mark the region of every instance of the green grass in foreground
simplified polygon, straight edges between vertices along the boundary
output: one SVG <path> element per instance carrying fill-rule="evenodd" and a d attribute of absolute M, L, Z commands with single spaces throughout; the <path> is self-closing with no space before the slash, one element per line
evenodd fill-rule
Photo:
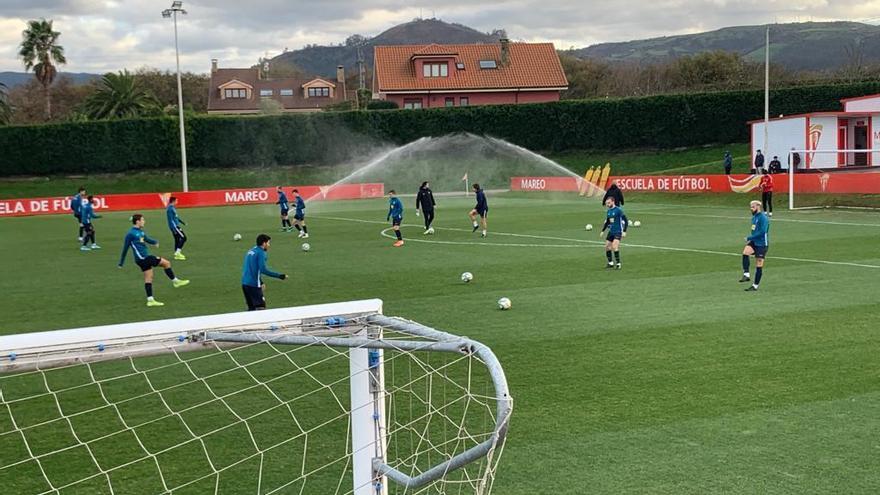
<path fill-rule="evenodd" d="M 582 176 L 589 167 L 611 162 L 614 175 L 653 174 L 693 174 L 722 173 L 722 159 L 724 150 L 730 150 L 735 158 L 734 172 L 745 174 L 748 170 L 748 144 L 731 144 L 676 150 L 625 152 L 570 152 L 546 156 Z M 182 182 L 179 170 L 130 171 L 124 174 L 95 174 L 80 176 L 61 176 L 18 178 L 0 178 L 0 199 L 74 195 L 79 185 L 86 185 L 90 191 L 99 194 L 148 192 L 167 192 L 180 190 Z M 344 175 L 341 169 L 330 167 L 296 166 L 277 167 L 245 167 L 229 169 L 190 169 L 189 174 L 189 187 L 194 190 L 260 187 L 269 187 L 281 184 L 320 185 L 333 183 Z M 547 175 L 547 170 L 536 168 L 536 175 Z"/>
<path fill-rule="evenodd" d="M 68 216 L 0 219 L 0 270 L 0 334 L 238 311 L 244 308 L 239 283 L 241 258 L 259 231 L 274 233 L 269 265 L 292 276 L 290 281 L 267 281 L 270 308 L 376 297 L 385 300 L 385 311 L 484 342 L 496 352 L 507 374 L 515 404 L 508 444 L 501 459 L 495 494 L 567 493 L 777 493 L 781 494 L 876 493 L 880 478 L 877 466 L 880 395 L 876 359 L 880 352 L 876 329 L 880 309 L 876 297 L 880 258 L 876 248 L 880 224 L 873 213 L 828 211 L 778 212 L 771 225 L 772 245 L 760 293 L 745 293 L 740 283 L 740 252 L 750 219 L 743 200 L 645 195 L 628 197 L 627 214 L 644 225 L 631 231 L 622 250 L 624 270 L 606 272 L 598 231 L 584 232 L 584 223 L 600 225 L 604 217 L 597 201 L 570 197 L 513 194 L 491 196 L 490 236 L 483 241 L 471 234 L 464 215 L 471 201 L 438 197 L 437 236 L 425 238 L 411 209 L 405 221 L 406 247 L 395 250 L 381 233 L 387 208 L 383 200 L 310 205 L 311 253 L 302 253 L 294 235 L 277 233 L 277 212 L 270 206 L 182 210 L 188 229 L 187 262 L 173 262 L 177 274 L 194 282 L 176 291 L 157 273 L 156 296 L 168 306 L 146 309 L 140 272 L 131 262 L 121 271 L 115 268 L 128 213 L 110 213 L 96 222 L 101 252 L 80 253 L 75 242 L 75 225 Z M 197 451 L 160 461 L 171 479 L 180 481 L 207 469 Z M 300 470 L 296 444 L 268 464 L 272 480 Z M 148 212 L 147 231 L 162 241 L 156 254 L 170 255 L 170 238 L 160 211 Z M 39 486 L 40 474 L 10 479 L 0 472 L 0 480 L 9 493 L 27 493 L 26 486 Z M 188 438 L 177 424 L 153 431 L 154 448 Z M 56 459 L 51 469 L 59 479 L 76 478 L 83 470 L 75 460 Z M 118 441 L 99 454 L 100 459 L 125 459 L 131 442 Z M 16 453 L 13 435 L 0 436 L 0 466 Z M 239 443 L 229 438 L 210 447 L 216 456 L 233 456 Z M 307 487 L 309 493 L 332 493 L 335 481 L 327 480 Z M 512 311 L 498 312 L 493 304 L 501 295 L 513 299 Z M 46 430 L 41 448 L 48 449 L 65 438 Z M 239 474 L 241 484 L 253 479 L 256 467 L 247 464 Z M 156 493 L 154 480 L 124 493 Z M 462 271 L 473 271 L 476 280 L 467 286 L 457 280 Z M 10 430 L 9 415 L 0 409 L 0 433 Z M 144 465 L 127 474 L 149 476 L 156 468 Z M 20 422 L 36 421 L 40 410 L 15 418 Z M 222 416 L 200 414 L 202 428 Z M 259 437 L 283 434 L 285 428 L 257 432 Z M 82 430 L 95 436 L 96 424 L 84 424 Z M 246 242 L 232 242 L 234 232 L 243 233 Z M 240 483 L 222 493 L 241 493 Z M 105 493 L 96 488 L 69 493 Z"/>

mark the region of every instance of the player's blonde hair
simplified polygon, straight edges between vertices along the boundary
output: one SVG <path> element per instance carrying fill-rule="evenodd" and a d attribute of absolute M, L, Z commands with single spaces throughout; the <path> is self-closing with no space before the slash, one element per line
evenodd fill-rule
<path fill-rule="evenodd" d="M 759 210 L 762 210 L 762 205 L 761 201 L 755 200 L 754 200 L 750 202 L 750 206 L 757 206 Z"/>

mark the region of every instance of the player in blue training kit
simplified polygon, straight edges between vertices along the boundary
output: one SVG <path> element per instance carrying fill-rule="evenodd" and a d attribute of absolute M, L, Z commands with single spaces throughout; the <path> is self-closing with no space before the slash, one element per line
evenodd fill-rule
<path fill-rule="evenodd" d="M 176 208 L 177 198 L 173 196 L 171 196 L 168 201 L 168 205 L 166 208 L 166 215 L 168 226 L 172 234 L 174 241 L 174 259 L 183 261 L 187 258 L 182 254 L 182 249 L 188 239 L 187 237 L 180 227 L 182 225 L 186 225 L 184 221 L 178 217 Z"/>
<path fill-rule="evenodd" d="M 600 238 L 608 230 L 605 247 L 607 260 L 606 268 L 612 268 L 621 269 L 621 265 L 619 248 L 621 239 L 626 236 L 628 220 L 622 209 L 616 205 L 614 197 L 608 197 L 605 202 L 605 205 L 608 209 L 606 215 L 606 220 L 600 232 Z M 613 251 L 614 261 L 612 258 Z"/>
<path fill-rule="evenodd" d="M 397 198 L 395 190 L 391 190 L 389 193 L 389 211 L 386 220 L 391 220 L 393 229 L 398 240 L 392 245 L 395 247 L 400 247 L 404 245 L 404 243 L 400 229 L 403 217 L 403 205 L 399 198 Z"/>
<path fill-rule="evenodd" d="M 295 199 L 294 227 L 299 231 L 298 237 L 303 238 L 308 238 L 309 236 L 307 227 L 305 223 L 305 215 L 304 211 L 306 207 L 304 201 L 299 193 L 298 189 L 292 189 Z"/>
<path fill-rule="evenodd" d="M 474 183 L 472 187 L 475 193 L 476 199 L 476 206 L 469 212 L 469 216 L 473 224 L 473 232 L 477 231 L 480 225 L 477 220 L 477 216 L 481 217 L 482 228 L 483 226 L 481 237 L 487 237 L 487 225 L 488 205 L 485 194 L 478 183 Z"/>
<path fill-rule="evenodd" d="M 256 239 L 256 245 L 248 251 L 244 258 L 241 282 L 244 296 L 249 311 L 262 310 L 266 308 L 265 298 L 263 292 L 265 285 L 262 280 L 261 275 L 277 278 L 283 281 L 287 278 L 285 274 L 274 272 L 267 267 L 267 252 L 270 246 L 271 237 L 265 234 L 259 234 Z"/>
<path fill-rule="evenodd" d="M 756 259 L 756 267 L 754 283 L 744 290 L 749 291 L 757 291 L 762 278 L 764 265 L 766 254 L 769 248 L 769 232 L 770 222 L 768 217 L 762 210 L 762 203 L 759 201 L 751 201 L 750 205 L 750 209 L 752 213 L 751 226 L 751 234 L 745 238 L 746 244 L 742 253 L 742 257 L 743 275 L 739 282 L 750 282 L 750 256 L 754 255 Z"/>
<path fill-rule="evenodd" d="M 276 191 L 278 195 L 278 200 L 275 204 L 279 205 L 282 225 L 281 232 L 289 232 L 293 230 L 288 216 L 290 207 L 289 205 L 289 201 L 281 186 L 277 186 Z"/>
<path fill-rule="evenodd" d="M 149 254 L 147 244 L 158 246 L 158 242 L 147 236 L 143 230 L 145 222 L 143 214 L 136 214 L 131 217 L 133 226 L 125 236 L 123 248 L 118 267 L 122 269 L 129 249 L 132 249 L 136 264 L 143 271 L 148 307 L 159 306 L 164 306 L 164 304 L 154 299 L 152 290 L 153 268 L 157 266 L 162 267 L 165 273 L 172 282 L 174 289 L 190 284 L 189 280 L 180 279 L 175 276 L 172 270 L 170 261 Z"/>
<path fill-rule="evenodd" d="M 86 188 L 81 186 L 78 190 L 78 193 L 71 199 L 70 208 L 78 224 L 78 241 L 82 242 L 84 230 L 81 219 L 81 211 L 82 205 L 85 200 L 85 196 Z"/>
<path fill-rule="evenodd" d="M 100 249 L 100 246 L 96 244 L 95 229 L 91 219 L 100 218 L 102 217 L 94 213 L 93 200 L 93 196 L 88 196 L 88 198 L 83 201 L 80 208 L 80 220 L 83 230 L 82 244 L 80 248 L 81 251 L 89 251 L 95 249 Z"/>

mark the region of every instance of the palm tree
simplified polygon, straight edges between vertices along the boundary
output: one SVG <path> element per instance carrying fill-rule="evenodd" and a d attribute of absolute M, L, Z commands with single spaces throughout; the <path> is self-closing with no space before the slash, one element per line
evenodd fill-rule
<path fill-rule="evenodd" d="M 83 104 L 82 111 L 89 119 L 108 119 L 157 115 L 161 113 L 161 106 L 157 99 L 147 90 L 142 86 L 137 78 L 126 70 L 118 73 L 108 73 L 104 75 L 96 92 L 91 95 Z"/>
<path fill-rule="evenodd" d="M 53 31 L 52 21 L 42 20 L 32 20 L 28 22 L 28 28 L 23 33 L 23 40 L 20 46 L 19 56 L 23 59 L 27 71 L 33 69 L 36 79 L 43 85 L 46 107 L 46 120 L 51 119 L 51 109 L 50 86 L 58 73 L 54 64 L 66 64 L 63 47 L 56 43 L 61 33 Z"/>
<path fill-rule="evenodd" d="M 9 103 L 8 98 L 8 88 L 4 83 L 0 83 L 0 125 L 8 124 L 11 118 L 12 113 L 12 109 Z"/>

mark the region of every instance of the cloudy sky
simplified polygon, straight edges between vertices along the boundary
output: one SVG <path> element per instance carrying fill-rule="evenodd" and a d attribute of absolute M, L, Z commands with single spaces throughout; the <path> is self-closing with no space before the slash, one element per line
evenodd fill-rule
<path fill-rule="evenodd" d="M 552 41 L 560 48 L 582 47 L 597 43 L 701 32 L 727 26 L 815 20 L 853 20 L 880 24 L 880 0 L 627 0 L 619 1 L 571 0 L 447 0 L 443 2 L 386 0 L 185 0 L 184 8 L 190 13 L 179 21 L 181 61 L 184 70 L 208 72 L 211 58 L 221 59 L 221 66 L 248 66 L 265 54 L 276 55 L 286 47 L 292 50 L 308 44 L 340 43 L 350 34 L 376 35 L 389 27 L 422 16 L 466 25 L 485 32 L 504 27 L 513 40 Z M 44 18 L 53 19 L 69 61 L 64 71 L 96 73 L 147 66 L 172 70 L 174 62 L 172 23 L 159 14 L 172 3 L 166 0 L 0 0 L 0 71 L 20 71 L 24 69 L 15 54 L 27 19 Z"/>

